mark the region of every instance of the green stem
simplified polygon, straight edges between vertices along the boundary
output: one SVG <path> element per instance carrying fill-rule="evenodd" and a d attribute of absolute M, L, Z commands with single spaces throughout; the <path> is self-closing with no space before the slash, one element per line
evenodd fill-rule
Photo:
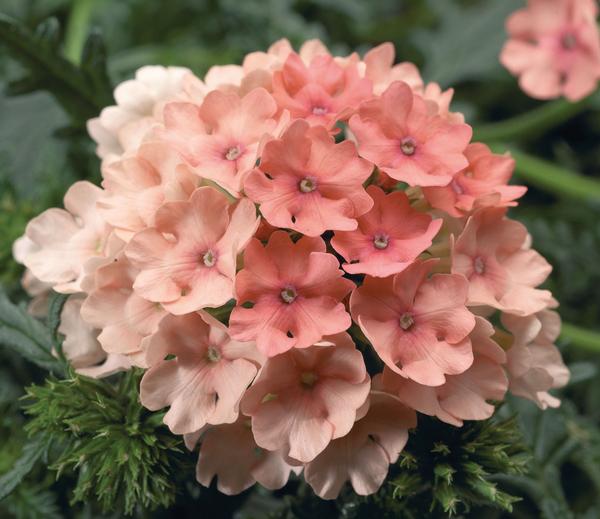
<path fill-rule="evenodd" d="M 474 140 L 486 142 L 496 141 L 527 140 L 537 137 L 550 128 L 558 125 L 586 109 L 592 104 L 592 100 L 595 96 L 593 95 L 575 103 L 564 100 L 560 100 L 547 103 L 538 108 L 517 116 L 498 122 L 481 125 L 474 129 Z"/>
<path fill-rule="evenodd" d="M 591 330 L 585 329 L 569 323 L 562 323 L 561 338 L 569 341 L 571 345 L 579 349 L 586 350 L 591 352 L 600 353 L 600 332 L 596 332 Z"/>
<path fill-rule="evenodd" d="M 86 37 L 88 32 L 88 28 L 91 17 L 94 0 L 73 0 L 70 15 L 67 24 L 65 38 L 64 53 L 66 58 L 76 65 L 79 65 Z"/>
<path fill-rule="evenodd" d="M 553 193 L 560 197 L 567 197 L 579 200 L 586 200 L 600 202 L 600 180 L 584 176 L 567 169 L 517 150 L 509 150 L 516 162 L 515 175 L 535 186 Z M 506 146 L 498 144 L 491 144 L 490 147 L 496 152 L 502 152 L 506 150 Z"/>

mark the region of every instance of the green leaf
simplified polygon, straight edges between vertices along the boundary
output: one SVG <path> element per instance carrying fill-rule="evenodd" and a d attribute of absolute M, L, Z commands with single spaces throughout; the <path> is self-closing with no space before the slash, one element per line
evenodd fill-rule
<path fill-rule="evenodd" d="M 47 444 L 38 438 L 36 438 L 24 446 L 21 456 L 17 461 L 11 470 L 0 477 L 0 500 L 9 495 L 32 469 L 37 460 L 46 454 Z"/>
<path fill-rule="evenodd" d="M 59 353 L 62 353 L 62 342 L 58 336 L 58 328 L 60 325 L 61 319 L 61 315 L 64 305 L 68 298 L 68 295 L 64 294 L 60 294 L 53 291 L 50 296 L 48 308 L 48 314 L 47 323 L 50 333 Z"/>
<path fill-rule="evenodd" d="M 0 43 L 4 43 L 10 51 L 11 55 L 29 69 L 34 81 L 39 81 L 58 101 L 71 116 L 74 122 L 82 125 L 88 119 L 96 115 L 103 107 L 112 103 L 112 90 L 106 74 L 77 67 L 56 52 L 56 36 L 57 30 L 55 22 L 44 22 L 36 33 L 32 33 L 16 20 L 0 13 Z M 103 62 L 102 58 L 94 58 L 97 65 Z M 98 52 L 91 49 L 92 56 Z"/>
<path fill-rule="evenodd" d="M 443 2 L 435 0 L 428 0 L 429 7 L 438 17 L 438 26 L 431 30 L 420 30 L 415 33 L 413 40 L 424 56 L 423 76 L 428 80 L 437 81 L 445 87 L 451 86 L 460 81 L 479 78 L 501 69 L 498 58 L 502 45 L 505 40 L 504 22 L 508 14 L 522 6 L 522 0 L 487 0 L 475 6 L 466 8 L 460 6 L 458 0 L 448 0 Z"/>
<path fill-rule="evenodd" d="M 570 373 L 569 385 L 574 385 L 592 379 L 596 375 L 598 371 L 596 365 L 591 362 L 583 362 L 576 362 L 572 363 L 568 366 Z"/>
<path fill-rule="evenodd" d="M 52 354 L 54 343 L 51 333 L 46 327 L 30 315 L 23 309 L 11 303 L 5 293 L 0 288 L 0 344 L 7 346 L 26 359 L 49 371 L 60 372 L 64 370 L 63 365 Z"/>

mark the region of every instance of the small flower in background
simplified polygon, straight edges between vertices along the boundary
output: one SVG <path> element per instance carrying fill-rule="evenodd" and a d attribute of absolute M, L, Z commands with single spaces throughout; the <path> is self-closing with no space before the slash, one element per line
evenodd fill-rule
<path fill-rule="evenodd" d="M 594 91 L 600 76 L 600 36 L 597 23 L 598 8 L 596 0 L 529 0 L 527 7 L 514 12 L 505 23 L 509 38 L 500 54 L 500 61 L 512 74 L 519 77 L 519 84 L 525 93 L 537 99 L 550 99 L 563 96 L 572 101 L 580 100 Z"/>

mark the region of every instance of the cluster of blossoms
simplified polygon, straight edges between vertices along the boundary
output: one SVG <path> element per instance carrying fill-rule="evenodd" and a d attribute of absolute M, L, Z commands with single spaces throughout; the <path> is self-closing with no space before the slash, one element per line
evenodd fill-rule
<path fill-rule="evenodd" d="M 565 384 L 569 375 L 554 344 L 561 326 L 550 292 L 538 288 L 552 268 L 531 246 L 526 227 L 505 215 L 526 189 L 508 184 L 514 164 L 510 156 L 493 154 L 483 143 L 470 143 L 472 132 L 461 114 L 448 110 L 453 92 L 423 82 L 414 64 L 394 64 L 393 45 L 384 44 L 361 56 L 334 57 L 318 40 L 305 43 L 297 54 L 284 39 L 267 50 L 246 55 L 242 66 L 213 67 L 203 80 L 182 68 L 145 67 L 115 90 L 116 104 L 88 123 L 102 161 L 102 187 L 79 181 L 67 191 L 63 209 L 50 209 L 33 219 L 15 246 L 15 256 L 26 266 L 25 285 L 36 297 L 32 311 L 39 312 L 45 289 L 71 294 L 63 311 L 64 352 L 81 373 L 100 377 L 135 365 L 146 369 L 140 388 L 142 404 L 150 410 L 168 409 L 163 421 L 193 449 L 199 444 L 198 482 L 208 486 L 215 477 L 220 491 L 235 494 L 258 482 L 271 490 L 282 487 L 292 473 L 301 474 L 319 496 L 334 499 L 348 480 L 359 495 L 376 492 L 402 450 L 420 412 L 454 425 L 488 418 L 507 391 L 535 401 L 542 408 L 560 403 L 547 391 Z"/>
<path fill-rule="evenodd" d="M 548 99 L 564 96 L 573 102 L 585 97 L 594 91 L 600 77 L 600 35 L 597 24 L 598 8 L 597 0 L 528 0 L 528 6 L 513 13 L 507 20 L 506 28 L 510 38 L 504 46 L 500 58 L 503 65 L 513 74 L 519 76 L 519 83 L 524 92 L 532 97 L 540 99 Z"/>

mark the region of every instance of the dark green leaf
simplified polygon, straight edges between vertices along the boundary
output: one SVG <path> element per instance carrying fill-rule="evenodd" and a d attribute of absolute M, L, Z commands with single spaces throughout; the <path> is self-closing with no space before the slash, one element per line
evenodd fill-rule
<path fill-rule="evenodd" d="M 21 456 L 10 471 L 0 477 L 0 500 L 10 494 L 23 479 L 32 469 L 37 460 L 41 458 L 46 453 L 46 444 L 39 439 L 35 439 L 27 443 L 23 449 Z"/>

